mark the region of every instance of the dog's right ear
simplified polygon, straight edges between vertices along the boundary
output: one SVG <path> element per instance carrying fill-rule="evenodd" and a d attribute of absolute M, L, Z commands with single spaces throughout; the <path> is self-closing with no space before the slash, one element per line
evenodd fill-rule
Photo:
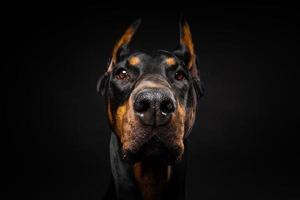
<path fill-rule="evenodd" d="M 115 45 L 113 49 L 112 56 L 109 64 L 107 70 L 108 73 L 112 71 L 114 65 L 118 62 L 120 58 L 128 53 L 128 45 L 139 26 L 141 22 L 141 19 L 139 19 L 132 23 L 119 40 Z"/>

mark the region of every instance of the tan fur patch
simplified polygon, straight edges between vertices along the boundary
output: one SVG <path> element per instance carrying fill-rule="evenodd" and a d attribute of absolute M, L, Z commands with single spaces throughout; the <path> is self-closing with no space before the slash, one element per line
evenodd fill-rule
<path fill-rule="evenodd" d="M 181 159 L 183 155 L 184 151 L 184 144 L 183 142 L 185 130 L 185 123 L 186 113 L 184 105 L 182 105 L 179 103 L 177 103 L 177 110 L 175 114 L 176 117 L 173 117 L 171 123 L 175 125 L 177 133 L 176 133 L 174 138 L 173 139 L 172 143 L 174 143 L 180 150 L 180 154 L 178 159 Z"/>
<path fill-rule="evenodd" d="M 188 64 L 188 68 L 190 69 L 196 61 L 196 57 L 194 49 L 193 41 L 192 40 L 192 36 L 189 25 L 188 26 L 187 22 L 184 22 L 182 29 L 182 38 L 181 36 L 180 42 L 187 47 L 189 52 L 191 56 L 191 58 Z"/>
<path fill-rule="evenodd" d="M 158 166 L 152 167 L 154 166 L 148 166 L 148 165 L 141 162 L 139 162 L 134 164 L 133 168 L 134 174 L 135 179 L 140 190 L 142 194 L 144 200 L 152 200 L 159 199 L 159 198 L 166 186 L 170 178 L 171 174 L 171 166 L 167 165 Z"/>
<path fill-rule="evenodd" d="M 123 120 L 126 113 L 127 108 L 127 104 L 126 103 L 118 107 L 118 110 L 117 108 L 115 119 L 116 117 L 116 127 L 118 131 L 117 131 L 120 137 L 122 138 L 123 132 Z"/>
<path fill-rule="evenodd" d="M 172 66 L 176 64 L 176 62 L 174 58 L 170 57 L 169 57 L 165 59 L 165 62 L 168 64 L 166 65 Z"/>
<path fill-rule="evenodd" d="M 122 147 L 125 151 L 134 148 L 134 146 L 133 142 L 136 136 L 135 137 L 134 132 L 136 125 L 137 121 L 133 111 L 131 98 L 129 98 L 129 100 L 122 105 L 117 109 L 115 119 L 116 117 L 116 125 L 117 133 L 120 139 L 122 146 Z"/>
<path fill-rule="evenodd" d="M 129 64 L 133 66 L 134 66 L 138 65 L 141 61 L 140 60 L 137 56 L 134 56 L 129 59 Z"/>

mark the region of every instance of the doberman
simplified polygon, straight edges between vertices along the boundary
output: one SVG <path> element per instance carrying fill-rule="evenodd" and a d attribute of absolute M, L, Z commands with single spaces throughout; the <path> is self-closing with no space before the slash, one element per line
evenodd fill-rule
<path fill-rule="evenodd" d="M 112 180 L 107 193 L 105 199 L 130 200 L 143 199 L 147 200 L 162 199 L 186 199 L 185 179 L 186 165 L 187 138 L 194 124 L 198 99 L 203 95 L 203 90 L 199 75 L 194 47 L 189 26 L 185 20 L 180 18 L 180 43 L 174 51 L 159 50 L 151 54 L 138 51 L 130 51 L 128 45 L 142 20 L 137 20 L 125 32 L 113 49 L 112 55 L 105 74 L 100 77 L 97 87 L 98 92 L 105 96 L 109 124 L 112 131 L 110 143 L 110 160 L 112 176 Z"/>

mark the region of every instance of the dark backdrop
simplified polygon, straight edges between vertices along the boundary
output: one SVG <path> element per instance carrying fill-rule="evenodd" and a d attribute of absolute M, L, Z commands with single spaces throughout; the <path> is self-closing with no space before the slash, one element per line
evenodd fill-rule
<path fill-rule="evenodd" d="M 121 5 L 116 2 L 114 4 L 42 3 L 3 4 L 0 24 L 4 32 L 2 49 L 6 52 L 1 75 L 2 89 L 2 102 L 1 113 L 5 129 L 3 143 L 5 160 L 2 164 L 8 169 L 2 172 L 9 176 L 6 182 L 9 188 L 11 198 L 52 199 L 99 199 L 105 192 L 110 176 L 108 145 L 110 134 L 105 116 L 103 98 L 96 93 L 96 83 L 98 78 L 104 71 L 113 45 L 130 23 L 139 17 L 143 18 L 143 22 L 132 44 L 133 48 L 145 49 L 151 51 L 155 49 L 173 49 L 178 43 L 178 13 L 183 12 L 190 23 L 201 69 L 201 77 L 206 87 L 206 95 L 200 102 L 197 120 L 190 138 L 190 147 L 188 177 L 188 192 L 191 199 L 299 199 L 299 155 L 297 151 L 297 140 L 299 115 L 296 96 L 298 92 L 298 66 L 295 59 L 298 55 L 296 43 L 299 39 L 296 32 L 298 25 L 298 10 L 294 6 L 271 1 L 262 3 L 234 4 L 222 4 L 158 3 L 147 4 L 125 2 Z"/>

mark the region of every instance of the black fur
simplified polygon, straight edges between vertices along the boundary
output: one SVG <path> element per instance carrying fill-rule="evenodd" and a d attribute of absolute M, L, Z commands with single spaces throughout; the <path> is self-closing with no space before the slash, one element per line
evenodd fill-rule
<path fill-rule="evenodd" d="M 125 44 L 119 48 L 113 58 L 114 62 L 108 62 L 111 69 L 99 78 L 97 85 L 97 90 L 101 95 L 105 96 L 106 102 L 110 102 L 111 113 L 114 116 L 118 107 L 127 101 L 138 83 L 145 79 L 150 80 L 154 80 L 158 84 L 163 83 L 168 85 L 176 100 L 188 110 L 195 108 L 199 99 L 203 96 L 204 92 L 203 86 L 200 80 L 199 71 L 197 67 L 197 63 L 193 63 L 193 66 L 189 68 L 187 66 L 192 57 L 186 46 L 182 43 L 173 51 L 159 50 L 151 54 L 138 51 L 132 52 L 128 47 L 128 43 Z M 110 200 L 119 199 L 117 200 L 130 199 L 135 200 L 143 198 L 136 185 L 133 174 L 132 163 L 123 158 L 123 154 L 119 138 L 117 137 L 115 124 L 110 124 L 112 131 L 110 145 L 110 152 L 111 164 L 112 180 L 107 193 L 105 199 Z M 182 161 L 173 165 L 171 178 L 166 189 L 162 195 L 162 199 L 186 199 L 185 181 L 187 150 L 187 140 L 185 137 L 184 142 L 184 153 Z M 133 56 L 139 58 L 140 62 L 135 66 L 131 66 L 129 60 Z M 127 80 L 121 80 L 117 78 L 120 71 L 125 71 L 128 76 Z M 175 64 L 171 66 L 165 62 L 168 57 L 175 59 Z M 131 26 L 135 32 L 140 23 L 140 19 Z M 183 76 L 183 79 L 179 81 L 175 75 L 180 72 Z M 167 126 L 160 129 L 166 132 L 173 130 Z M 185 127 L 185 132 L 190 131 L 190 127 Z M 180 29 L 180 34 L 182 38 L 182 29 Z M 179 24 L 183 25 L 182 18 Z M 149 129 L 143 129 L 144 131 Z"/>

